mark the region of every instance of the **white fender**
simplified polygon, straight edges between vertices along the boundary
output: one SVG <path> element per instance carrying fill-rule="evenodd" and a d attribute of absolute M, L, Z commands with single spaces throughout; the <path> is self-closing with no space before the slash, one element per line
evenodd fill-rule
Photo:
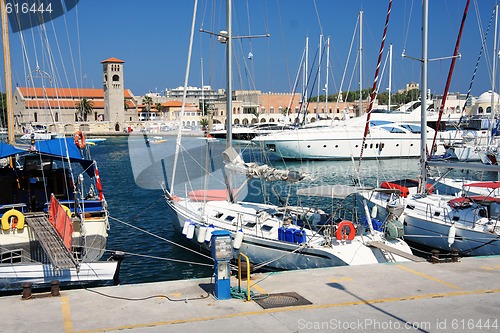
<path fill-rule="evenodd" d="M 200 244 L 201 243 L 205 242 L 206 233 L 207 231 L 207 227 L 202 225 L 201 225 L 198 230 L 197 240 Z"/>
<path fill-rule="evenodd" d="M 450 227 L 448 235 L 448 244 L 450 248 L 455 241 L 456 229 L 456 228 L 454 224 L 453 223 Z"/>
<path fill-rule="evenodd" d="M 182 232 L 183 235 L 187 235 L 188 227 L 190 225 L 190 221 L 188 220 L 187 219 L 184 223 L 183 227 Z"/>
<path fill-rule="evenodd" d="M 376 218 L 378 213 L 378 206 L 375 204 L 372 209 L 371 214 L 371 216 L 372 218 Z"/>
<path fill-rule="evenodd" d="M 244 237 L 244 233 L 241 228 L 240 230 L 237 231 L 235 237 L 233 241 L 233 248 L 237 250 L 240 248 Z"/>
<path fill-rule="evenodd" d="M 192 239 L 194 237 L 195 229 L 196 224 L 192 222 L 191 222 L 188 227 L 186 236 L 188 239 Z"/>
<path fill-rule="evenodd" d="M 209 225 L 209 226 L 206 231 L 205 240 L 205 242 L 210 242 L 211 240 L 212 233 L 215 229 L 213 225 Z"/>

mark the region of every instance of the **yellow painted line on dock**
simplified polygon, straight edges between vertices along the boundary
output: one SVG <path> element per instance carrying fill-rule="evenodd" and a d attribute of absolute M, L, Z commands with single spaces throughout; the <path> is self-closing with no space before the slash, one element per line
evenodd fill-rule
<path fill-rule="evenodd" d="M 268 294 L 268 292 L 263 288 L 259 285 L 257 284 L 253 284 L 252 286 L 251 284 L 251 289 L 253 289 L 262 294 Z"/>
<path fill-rule="evenodd" d="M 198 322 L 233 318 L 267 314 L 284 312 L 301 311 L 311 309 L 319 309 L 360 305 L 383 303 L 387 303 L 401 301 L 450 297 L 486 294 L 496 294 L 500 293 L 500 289 L 489 289 L 485 290 L 458 291 L 446 293 L 439 293 L 386 298 L 336 303 L 324 304 L 317 304 L 289 307 L 277 308 L 243 312 L 224 315 L 203 317 L 198 317 L 157 322 L 143 323 L 114 327 L 77 331 L 73 333 L 97 333 L 120 330 L 162 326 L 177 324 L 191 323 Z"/>
<path fill-rule="evenodd" d="M 331 279 L 330 282 L 333 283 L 338 283 L 342 282 L 353 281 L 353 278 L 347 277 L 342 277 L 338 279 Z"/>
<path fill-rule="evenodd" d="M 401 265 L 397 265 L 395 266 L 399 268 L 405 270 L 409 272 L 420 276 L 439 283 L 447 286 L 454 289 L 461 289 L 460 287 L 455 285 L 439 279 L 426 274 L 420 272 L 409 268 L 405 266 Z"/>
<path fill-rule="evenodd" d="M 500 269 L 500 265 L 496 265 L 498 266 L 481 266 L 480 268 L 482 269 L 489 270 L 491 271 Z"/>
<path fill-rule="evenodd" d="M 73 329 L 73 325 L 71 317 L 71 313 L 69 301 L 68 297 L 64 296 L 60 297 L 61 302 L 62 312 L 64 331 L 66 333 L 70 333 L 74 332 Z"/>

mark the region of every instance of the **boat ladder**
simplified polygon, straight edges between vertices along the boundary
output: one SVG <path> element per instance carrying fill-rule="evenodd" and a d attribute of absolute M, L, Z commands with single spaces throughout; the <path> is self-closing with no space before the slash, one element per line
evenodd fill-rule
<path fill-rule="evenodd" d="M 72 255 L 72 254 L 66 247 L 55 229 L 49 221 L 46 214 L 28 214 L 25 214 L 26 222 L 34 232 L 37 239 L 46 253 L 55 269 L 78 268 L 78 264 Z"/>

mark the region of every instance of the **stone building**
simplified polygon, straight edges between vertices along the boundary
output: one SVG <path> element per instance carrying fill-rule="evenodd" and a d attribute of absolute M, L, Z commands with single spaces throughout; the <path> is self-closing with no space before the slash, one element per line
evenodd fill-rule
<path fill-rule="evenodd" d="M 115 58 L 110 58 L 101 62 L 103 66 L 103 88 L 68 88 L 46 87 L 16 87 L 14 94 L 14 115 L 16 132 L 20 133 L 28 131 L 32 128 L 46 128 L 49 132 L 71 134 L 78 130 L 95 133 L 121 133 L 131 127 L 136 127 L 139 120 L 138 117 L 137 100 L 129 89 L 124 89 L 123 72 L 123 61 Z M 78 111 L 78 105 L 84 98 L 92 103 L 92 114 L 80 115 Z"/>

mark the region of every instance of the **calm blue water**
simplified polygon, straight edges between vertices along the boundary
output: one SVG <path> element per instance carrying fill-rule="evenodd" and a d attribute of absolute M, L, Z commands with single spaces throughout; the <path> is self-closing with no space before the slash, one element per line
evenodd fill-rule
<path fill-rule="evenodd" d="M 174 229 L 173 224 L 177 219 L 168 208 L 163 198 L 159 183 L 163 178 L 163 174 L 170 174 L 175 146 L 175 137 L 166 137 L 166 142 L 153 144 L 147 149 L 143 138 L 110 137 L 92 148 L 92 157 L 97 160 L 104 191 L 109 207 L 111 229 L 109 233 L 107 248 L 111 251 L 120 250 L 126 253 L 120 276 L 123 284 L 159 281 L 211 276 L 212 268 L 204 265 L 210 265 L 212 261 L 195 253 L 171 244 L 163 238 L 185 246 L 189 244 Z M 309 174 L 308 180 L 291 187 L 278 183 L 267 186 L 268 198 L 277 205 L 278 201 L 271 188 L 283 198 L 290 192 L 292 204 L 296 198 L 293 194 L 298 187 L 328 184 L 351 184 L 356 175 L 351 161 L 284 162 L 263 155 L 255 148 L 240 147 L 246 161 L 255 160 L 279 167 L 301 171 Z M 364 185 L 376 185 L 377 179 L 381 181 L 402 178 L 417 178 L 418 172 L 418 159 L 395 159 L 380 161 L 369 160 L 363 161 L 360 173 Z M 201 157 L 206 151 L 205 142 L 199 138 L 187 138 L 192 141 L 189 152 L 202 166 L 207 162 Z M 248 200 L 262 200 L 263 195 L 258 181 L 253 181 L 248 187 Z M 329 210 L 330 200 L 314 198 L 302 198 L 302 203 L 309 206 L 318 206 Z M 183 161 L 181 164 L 192 176 L 199 167 L 195 162 Z M 477 179 L 494 179 L 494 174 L 470 173 L 466 177 Z M 220 152 L 223 148 L 223 144 L 218 144 L 211 153 L 220 164 Z M 119 221 L 128 223 L 148 232 L 139 231 Z M 156 168 L 144 169 L 143 165 L 155 164 Z M 158 156 L 162 157 L 165 163 L 158 163 Z M 461 177 L 460 173 L 456 172 L 453 177 Z M 178 181 L 185 186 L 181 176 Z"/>

